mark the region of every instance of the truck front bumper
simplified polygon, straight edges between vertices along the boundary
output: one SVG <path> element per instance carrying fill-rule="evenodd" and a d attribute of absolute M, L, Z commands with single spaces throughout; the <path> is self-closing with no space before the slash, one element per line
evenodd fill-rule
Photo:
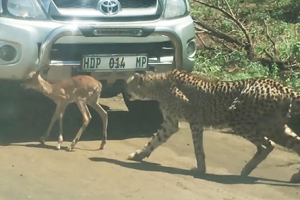
<path fill-rule="evenodd" d="M 99 43 L 113 42 L 118 38 L 125 38 L 121 41 L 128 41 L 128 37 L 120 35 L 116 37 L 93 35 L 95 36 L 87 36 L 83 30 L 87 27 L 94 29 L 117 28 L 146 30 L 144 35 L 131 37 L 132 42 L 157 41 L 161 41 L 170 40 L 174 49 L 174 57 L 158 60 L 153 60 L 149 59 L 149 66 L 157 72 L 170 70 L 174 68 L 183 69 L 189 72 L 193 70 L 194 64 L 194 57 L 188 54 L 187 46 L 192 42 L 195 46 L 194 33 L 194 28 L 192 20 L 188 16 L 183 18 L 173 20 L 152 22 L 148 24 L 129 23 L 123 24 L 90 23 L 90 25 L 83 23 L 63 24 L 55 22 L 24 22 L 23 20 L 7 19 L 0 19 L 0 45 L 10 45 L 14 47 L 17 53 L 14 60 L 7 62 L 0 62 L 0 79 L 16 80 L 20 80 L 24 79 L 29 71 L 39 69 L 48 65 L 51 66 L 48 76 L 48 80 L 54 80 L 65 77 L 71 76 L 74 71 L 81 65 L 80 61 L 69 61 L 51 60 L 50 57 L 53 45 L 55 44 Z M 103 71 L 99 72 L 92 72 L 91 75 L 96 76 L 100 79 L 108 79 L 112 80 L 111 75 L 114 74 L 116 80 L 125 73 L 122 71 Z M 111 78 L 107 78 L 109 74 Z"/>

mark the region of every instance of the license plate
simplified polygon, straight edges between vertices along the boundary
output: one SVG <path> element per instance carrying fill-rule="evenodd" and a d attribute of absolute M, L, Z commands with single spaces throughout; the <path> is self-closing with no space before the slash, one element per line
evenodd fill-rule
<path fill-rule="evenodd" d="M 108 70 L 134 70 L 139 70 L 147 68 L 148 62 L 148 57 L 145 55 L 93 55 L 84 55 L 82 59 L 81 68 L 81 70 L 86 71 Z"/>

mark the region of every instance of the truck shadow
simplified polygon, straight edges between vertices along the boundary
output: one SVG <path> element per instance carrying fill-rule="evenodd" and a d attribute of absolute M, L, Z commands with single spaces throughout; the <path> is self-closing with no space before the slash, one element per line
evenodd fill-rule
<path fill-rule="evenodd" d="M 0 145 L 6 146 L 14 143 L 33 142 L 38 141 L 40 137 L 44 134 L 50 122 L 53 113 L 55 109 L 55 104 L 49 99 L 40 96 L 37 98 L 14 98 L 6 99 L 0 98 Z M 151 137 L 154 132 L 158 129 L 160 124 L 151 113 L 143 119 L 138 116 L 134 116 L 127 111 L 119 110 L 111 110 L 107 105 L 102 105 L 104 109 L 108 111 L 108 140 L 121 140 L 129 138 L 144 137 Z M 82 123 L 82 117 L 76 105 L 77 104 L 70 104 L 67 109 L 64 118 L 64 140 L 69 141 L 73 140 Z M 102 121 L 99 115 L 94 110 L 90 108 L 90 111 L 93 118 L 80 139 L 80 141 L 102 140 Z M 56 122 L 47 141 L 57 141 L 59 128 L 58 130 L 58 122 Z"/>

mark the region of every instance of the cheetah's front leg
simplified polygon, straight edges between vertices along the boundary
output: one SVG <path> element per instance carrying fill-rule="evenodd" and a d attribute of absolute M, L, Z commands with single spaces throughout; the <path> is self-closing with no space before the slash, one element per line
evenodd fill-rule
<path fill-rule="evenodd" d="M 190 122 L 190 127 L 192 134 L 193 141 L 194 147 L 195 156 L 197 161 L 197 168 L 192 169 L 200 173 L 205 173 L 206 171 L 205 156 L 203 144 L 203 126 L 198 122 Z"/>
<path fill-rule="evenodd" d="M 172 134 L 176 133 L 179 129 L 179 124 L 178 120 L 177 120 L 167 116 L 168 117 L 165 117 L 164 121 L 161 126 L 157 133 L 155 133 L 150 141 L 146 144 L 142 150 L 137 150 L 136 152 L 129 154 L 128 160 L 142 161 L 145 158 L 150 156 L 151 153 L 159 146 L 170 138 Z"/>

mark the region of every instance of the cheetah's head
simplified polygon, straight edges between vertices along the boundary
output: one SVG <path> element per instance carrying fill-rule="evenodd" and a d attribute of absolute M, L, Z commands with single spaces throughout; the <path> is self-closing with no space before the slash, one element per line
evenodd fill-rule
<path fill-rule="evenodd" d="M 151 98 L 147 97 L 147 88 L 145 83 L 144 82 L 144 78 L 141 74 L 137 73 L 135 73 L 135 74 L 129 77 L 126 82 L 126 94 L 130 101 L 137 100 L 151 100 Z"/>

